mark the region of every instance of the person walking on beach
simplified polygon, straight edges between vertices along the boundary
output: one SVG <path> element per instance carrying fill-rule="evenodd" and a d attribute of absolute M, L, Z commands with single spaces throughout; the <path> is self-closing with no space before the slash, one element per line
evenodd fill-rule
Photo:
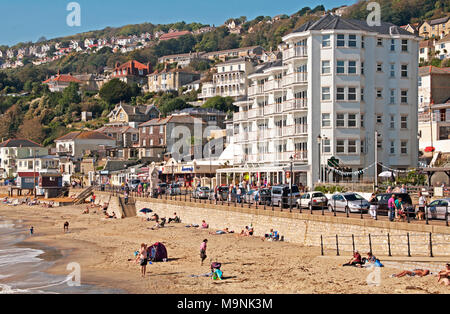
<path fill-rule="evenodd" d="M 64 233 L 65 233 L 69 231 L 69 223 L 67 220 L 64 224 Z"/>
<path fill-rule="evenodd" d="M 147 244 L 143 243 L 142 242 L 136 261 L 137 262 L 139 261 L 141 268 L 141 276 L 144 278 L 146 275 L 146 269 L 148 262 L 148 249 Z"/>
<path fill-rule="evenodd" d="M 32 236 L 34 232 L 34 228 L 32 225 L 30 228 L 30 235 Z"/>
<path fill-rule="evenodd" d="M 205 261 L 207 257 L 206 253 L 207 245 L 208 240 L 206 239 L 205 239 L 200 246 L 200 252 L 201 262 L 201 266 L 203 266 L 204 259 Z"/>

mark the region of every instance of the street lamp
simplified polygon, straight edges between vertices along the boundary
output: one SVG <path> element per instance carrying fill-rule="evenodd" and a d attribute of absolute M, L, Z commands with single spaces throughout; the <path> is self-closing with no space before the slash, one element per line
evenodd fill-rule
<path fill-rule="evenodd" d="M 292 195 L 293 179 L 293 163 L 294 157 L 292 156 L 290 156 L 290 187 L 290 209 L 292 212 Z"/>
<path fill-rule="evenodd" d="M 322 167 L 321 162 L 321 146 L 322 136 L 319 134 L 317 138 L 318 148 L 318 153 L 319 169 L 319 174 L 318 181 L 320 184 L 321 180 L 321 176 L 322 172 L 321 167 Z"/>

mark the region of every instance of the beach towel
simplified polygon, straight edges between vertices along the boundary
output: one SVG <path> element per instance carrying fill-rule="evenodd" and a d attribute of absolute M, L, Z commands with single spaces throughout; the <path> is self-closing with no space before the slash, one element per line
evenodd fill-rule
<path fill-rule="evenodd" d="M 223 272 L 219 269 L 215 269 L 213 273 L 212 278 L 214 280 L 222 280 L 223 276 Z"/>

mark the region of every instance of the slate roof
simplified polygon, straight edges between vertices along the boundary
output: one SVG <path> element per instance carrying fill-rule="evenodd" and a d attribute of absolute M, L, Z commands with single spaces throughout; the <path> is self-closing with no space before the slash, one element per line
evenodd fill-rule
<path fill-rule="evenodd" d="M 392 35 L 407 35 L 411 36 L 412 34 L 402 28 L 391 23 L 385 22 L 381 22 L 381 26 L 369 26 L 366 21 L 357 20 L 351 19 L 345 19 L 339 16 L 334 15 L 330 14 L 326 14 L 316 21 L 311 21 L 307 22 L 294 31 L 294 33 L 307 31 L 314 30 L 359 30 L 371 32 L 376 32 L 381 34 Z"/>
<path fill-rule="evenodd" d="M 10 139 L 1 143 L 0 142 L 0 147 L 42 147 L 39 144 L 27 139 Z"/>

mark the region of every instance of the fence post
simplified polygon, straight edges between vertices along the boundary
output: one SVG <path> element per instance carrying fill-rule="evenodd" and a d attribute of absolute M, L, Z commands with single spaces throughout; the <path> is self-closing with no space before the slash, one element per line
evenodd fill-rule
<path fill-rule="evenodd" d="M 429 224 L 428 217 L 428 206 L 425 206 L 425 212 L 426 224 L 428 225 Z"/>
<path fill-rule="evenodd" d="M 352 234 L 352 245 L 353 251 L 354 253 L 356 249 L 355 245 L 355 241 L 354 234 Z"/>
<path fill-rule="evenodd" d="M 388 232 L 387 236 L 388 240 L 388 256 L 392 257 L 390 256 L 392 256 L 391 251 L 390 235 Z"/>
<path fill-rule="evenodd" d="M 407 235 L 407 239 L 408 253 L 408 257 L 411 257 L 410 244 L 410 236 L 408 231 Z"/>
<path fill-rule="evenodd" d="M 429 236 L 429 243 L 430 253 L 430 257 L 435 257 L 433 256 L 432 241 L 432 234 L 430 231 Z"/>
<path fill-rule="evenodd" d="M 445 216 L 446 224 L 447 228 L 449 226 L 448 217 L 449 214 L 448 209 L 448 203 L 446 206 L 446 211 Z"/>
<path fill-rule="evenodd" d="M 337 256 L 341 255 L 339 253 L 338 235 L 336 233 L 336 246 Z"/>
<path fill-rule="evenodd" d="M 349 218 L 349 210 L 348 201 L 347 199 L 346 212 L 347 218 Z"/>
<path fill-rule="evenodd" d="M 373 252 L 372 247 L 371 235 L 369 232 L 368 236 L 369 240 L 369 251 L 372 255 Z"/>
<path fill-rule="evenodd" d="M 363 201 L 361 198 L 361 202 L 360 206 L 361 204 L 360 209 L 361 219 L 363 219 L 363 214 L 362 205 Z"/>
<path fill-rule="evenodd" d="M 336 199 L 334 199 L 334 205 L 333 210 L 335 218 L 336 216 Z"/>
<path fill-rule="evenodd" d="M 321 234 L 321 255 L 324 256 L 324 252 L 323 241 L 323 237 Z"/>
<path fill-rule="evenodd" d="M 324 205 L 322 202 L 322 216 L 324 216 Z"/>

